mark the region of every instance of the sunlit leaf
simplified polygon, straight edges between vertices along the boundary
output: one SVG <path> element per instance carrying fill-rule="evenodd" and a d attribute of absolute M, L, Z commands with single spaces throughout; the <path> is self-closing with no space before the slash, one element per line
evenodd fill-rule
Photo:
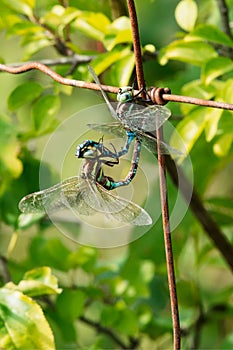
<path fill-rule="evenodd" d="M 111 68 L 110 75 L 111 73 L 111 84 L 121 86 L 125 86 L 129 85 L 129 82 L 132 75 L 135 64 L 135 60 L 133 52 L 131 52 L 125 57 L 120 60 L 117 61 Z"/>
<path fill-rule="evenodd" d="M 207 114 L 206 115 L 206 124 L 205 129 L 206 139 L 208 142 L 210 141 L 216 136 L 218 128 L 218 125 L 223 112 L 223 110 L 219 109 L 215 108 L 217 109 L 212 108 L 214 109 L 209 110 Z"/>
<path fill-rule="evenodd" d="M 44 48 L 52 45 L 53 44 L 54 44 L 52 40 L 50 40 L 48 36 L 47 37 L 45 33 L 35 32 L 37 33 L 29 34 L 24 36 L 21 43 L 25 50 L 24 51 L 23 61 L 28 59 L 34 54 Z"/>
<path fill-rule="evenodd" d="M 189 41 L 179 40 L 173 42 L 169 45 L 161 50 L 159 56 L 159 60 L 161 65 L 167 64 L 168 60 L 176 60 L 188 63 L 199 66 L 201 66 L 211 59 L 217 56 L 217 54 L 213 47 L 207 43 L 200 41 Z"/>
<path fill-rule="evenodd" d="M 127 43 L 132 42 L 132 36 L 130 24 L 129 19 L 126 17 L 120 17 L 115 20 L 112 24 L 108 26 L 108 31 L 104 38 L 104 44 L 108 51 L 112 50 L 114 46 L 118 45 L 116 44 Z"/>
<path fill-rule="evenodd" d="M 192 111 L 178 124 L 177 130 L 178 134 L 174 132 L 170 140 L 170 145 L 174 147 L 177 147 L 182 150 L 182 147 L 184 147 L 184 152 L 188 151 L 189 152 L 191 150 L 198 138 L 200 136 L 204 129 L 206 124 L 206 114 L 207 112 L 205 108 L 197 108 Z M 182 139 L 182 144 L 180 144 L 180 136 Z M 178 135 L 179 133 L 179 138 L 177 139 Z"/>
<path fill-rule="evenodd" d="M 25 294 L 29 296 L 35 296 L 51 294 L 57 294 L 61 293 L 62 290 L 58 287 L 57 279 L 52 273 L 51 269 L 48 267 L 40 267 L 35 269 L 34 269 L 27 272 L 26 273 L 23 277 L 23 278 L 17 286 L 15 286 L 16 288 Z"/>
<path fill-rule="evenodd" d="M 96 40 L 103 41 L 104 37 L 104 36 L 107 32 L 107 28 L 110 23 L 109 19 L 103 14 L 102 13 L 86 12 L 83 11 L 81 16 L 74 21 L 73 23 L 74 27 L 84 33 L 91 38 L 95 39 Z"/>
<path fill-rule="evenodd" d="M 86 271 L 92 271 L 96 262 L 97 257 L 97 253 L 95 249 L 90 247 L 80 247 L 78 250 L 70 254 L 68 261 L 71 267 L 74 268 L 80 267 Z"/>
<path fill-rule="evenodd" d="M 182 94 L 188 96 L 204 99 L 212 99 L 216 94 L 216 90 L 215 86 L 209 85 L 207 86 L 203 84 L 200 80 L 194 80 L 190 82 L 189 82 L 182 87 Z M 189 113 L 192 109 L 198 108 L 194 105 L 190 104 L 182 104 L 180 107 L 182 111 L 185 115 Z"/>
<path fill-rule="evenodd" d="M 211 42 L 219 44 L 228 46 L 233 47 L 233 40 L 230 39 L 229 36 L 220 30 L 215 26 L 207 24 L 201 24 L 195 28 L 191 33 L 186 36 L 186 40 L 198 40 L 202 39 Z"/>
<path fill-rule="evenodd" d="M 195 24 L 197 18 L 198 12 L 197 3 L 193 0 L 183 0 L 178 3 L 178 4 L 175 11 L 175 17 L 178 24 L 181 28 L 187 31 L 188 31 L 192 30 Z"/>
<path fill-rule="evenodd" d="M 44 30 L 42 27 L 34 23 L 26 21 L 21 21 L 23 22 L 18 22 L 11 26 L 8 31 L 8 35 L 18 35 L 22 36 L 31 33 L 43 32 Z"/>
<path fill-rule="evenodd" d="M 222 75 L 228 72 L 233 71 L 233 63 L 231 59 L 226 57 L 216 57 L 206 62 L 208 63 L 205 64 L 205 65 L 202 70 L 202 79 L 203 83 L 208 84 L 213 80 Z"/>
<path fill-rule="evenodd" d="M 222 90 L 221 88 L 220 94 L 221 98 L 225 101 L 229 103 L 232 103 L 233 99 L 233 79 L 229 79 L 225 82 L 224 83 Z"/>
<path fill-rule="evenodd" d="M 43 130 L 46 130 L 49 126 L 57 113 L 60 107 L 60 100 L 58 96 L 50 95 L 47 95 L 43 96 L 37 101 L 33 107 L 32 112 L 32 116 L 34 123 L 35 130 L 39 133 L 43 132 Z"/>
<path fill-rule="evenodd" d="M 29 82 L 25 82 L 22 84 L 17 86 L 10 95 L 8 99 L 8 105 L 9 109 L 14 110 L 12 111 L 16 110 L 23 105 L 33 101 L 34 100 L 38 97 L 39 97 L 43 90 L 43 89 L 39 83 L 32 81 L 27 81 Z"/>
<path fill-rule="evenodd" d="M 32 17 L 33 15 L 33 9 L 35 5 L 35 4 L 34 0 L 13 0 L 9 1 L 5 0 L 2 0 L 4 4 L 6 4 L 9 8 L 18 13 L 26 15 L 29 17 Z"/>
<path fill-rule="evenodd" d="M 101 54 L 96 59 L 92 60 L 91 65 L 96 73 L 98 75 L 105 71 L 108 68 L 114 63 L 122 59 L 123 59 L 131 53 L 130 49 L 127 47 L 123 49 L 118 47 L 119 48 L 115 47 L 112 51 Z"/>
<path fill-rule="evenodd" d="M 228 154 L 229 151 L 233 142 L 233 132 L 228 132 L 230 133 L 226 133 L 218 138 L 218 139 L 215 143 L 213 147 L 214 152 L 217 156 L 222 157 Z"/>
<path fill-rule="evenodd" d="M 55 349 L 54 339 L 50 327 L 45 318 L 41 308 L 38 304 L 29 297 L 18 291 L 7 288 L 0 288 L 0 317 L 1 321 L 0 328 L 0 347 L 3 349 L 30 349 L 53 350 Z"/>

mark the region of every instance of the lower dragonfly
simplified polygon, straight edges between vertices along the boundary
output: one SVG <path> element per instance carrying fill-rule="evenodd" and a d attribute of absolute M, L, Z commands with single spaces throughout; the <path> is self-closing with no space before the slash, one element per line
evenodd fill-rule
<path fill-rule="evenodd" d="M 154 154 L 157 154 L 158 143 L 162 154 L 171 154 L 179 156 L 182 154 L 180 151 L 166 144 L 165 142 L 159 141 L 153 135 L 149 135 L 148 132 L 154 131 L 163 125 L 170 116 L 172 112 L 164 106 L 154 105 L 145 106 L 146 101 L 138 97 L 138 95 L 134 96 L 133 88 L 128 86 L 119 88 L 117 96 L 118 103 L 116 109 L 114 109 L 107 96 L 102 88 L 99 80 L 93 69 L 89 65 L 89 70 L 98 86 L 99 86 L 104 99 L 110 112 L 115 119 L 119 121 L 109 124 L 88 124 L 89 127 L 101 132 L 113 134 L 116 136 L 123 137 L 127 136 L 127 139 L 121 151 L 115 153 L 115 157 L 120 157 L 127 153 L 132 142 L 135 138 L 139 141 Z"/>
<path fill-rule="evenodd" d="M 140 226 L 152 224 L 152 220 L 149 214 L 142 208 L 138 205 L 132 202 L 118 196 L 109 191 L 118 187 L 128 185 L 136 174 L 139 158 L 141 144 L 138 141 L 132 160 L 130 170 L 126 178 L 118 182 L 114 181 L 111 177 L 104 174 L 102 165 L 113 166 L 119 163 L 119 159 L 115 157 L 115 153 L 104 146 L 102 142 L 96 142 L 88 139 L 78 146 L 76 152 L 76 157 L 84 159 L 81 175 L 77 176 L 71 177 L 54 186 L 44 190 L 27 195 L 19 202 L 19 208 L 22 212 L 27 214 L 40 213 L 49 213 L 56 212 L 63 209 L 77 209 L 78 214 L 87 215 L 92 215 L 99 212 L 103 213 L 108 217 L 114 218 L 121 222 L 128 223 Z"/>

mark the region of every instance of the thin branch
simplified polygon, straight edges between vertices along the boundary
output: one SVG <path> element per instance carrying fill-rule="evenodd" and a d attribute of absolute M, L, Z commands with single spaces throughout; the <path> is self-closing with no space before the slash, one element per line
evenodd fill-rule
<path fill-rule="evenodd" d="M 218 6 L 220 11 L 222 24 L 223 31 L 232 39 L 233 39 L 233 36 L 231 32 L 230 26 L 229 15 L 229 11 L 225 0 L 217 0 Z"/>
<path fill-rule="evenodd" d="M 41 63 L 42 65 L 46 65 L 47 67 L 52 66 L 75 64 L 84 63 L 88 63 L 90 62 L 98 56 L 94 55 L 85 55 L 73 54 L 75 55 L 64 57 L 62 57 L 50 59 L 42 59 L 37 62 L 37 63 Z M 6 65 L 9 67 L 20 67 L 22 66 L 22 62 L 14 63 L 13 63 Z M 34 63 L 34 61 L 28 61 L 23 65 Z"/>
<path fill-rule="evenodd" d="M 158 142 L 157 149 L 158 153 L 158 157 L 160 189 L 160 193 L 162 212 L 162 217 L 164 237 L 166 258 L 168 275 L 168 281 L 170 297 L 171 308 L 173 325 L 173 332 L 174 342 L 173 346 L 174 350 L 180 349 L 181 333 L 180 328 L 179 313 L 175 274 L 173 254 L 171 235 L 169 214 L 168 199 L 167 187 L 166 178 L 166 166 L 165 157 L 162 152 L 162 148 L 160 143 Z M 161 127 L 156 130 L 157 141 L 162 141 L 164 140 L 163 135 L 163 128 Z"/>
<path fill-rule="evenodd" d="M 182 170 L 174 161 L 169 155 L 166 155 L 166 165 L 170 175 L 173 182 L 176 186 L 181 192 L 184 198 L 190 206 L 193 213 L 202 226 L 204 230 L 208 235 L 227 262 L 232 272 L 233 272 L 233 247 L 221 231 L 217 224 L 214 220 L 209 214 L 195 190 L 193 189 L 191 200 L 187 196 L 192 188 L 191 185 Z"/>
<path fill-rule="evenodd" d="M 105 334 L 111 338 L 115 343 L 123 349 L 136 349 L 136 346 L 137 348 L 139 341 L 133 338 L 132 337 L 129 346 L 125 345 L 121 339 L 109 328 L 103 326 L 99 323 L 89 319 L 84 316 L 82 316 L 78 319 L 80 320 L 86 324 L 96 329 L 97 332 Z"/>
<path fill-rule="evenodd" d="M 61 84 L 71 86 L 99 91 L 101 90 L 98 85 L 94 83 L 90 83 L 78 80 L 71 79 L 65 78 L 49 68 L 45 64 L 38 62 L 30 62 L 19 66 L 17 65 L 8 65 L 0 64 L 0 71 L 9 73 L 14 74 L 18 74 L 33 70 L 34 69 L 39 70 Z M 206 107 L 218 108 L 223 109 L 229 110 L 233 110 L 233 104 L 218 102 L 219 101 L 205 100 L 186 96 L 176 95 L 165 93 L 162 96 L 163 100 L 167 102 L 171 101 L 181 103 L 185 103 L 198 105 Z M 119 87 L 103 85 L 101 86 L 104 91 L 116 94 L 118 93 Z M 136 95 L 139 91 L 134 91 Z"/>
<path fill-rule="evenodd" d="M 170 222 L 168 205 L 168 201 L 166 177 L 166 172 L 165 157 L 162 153 L 162 150 L 159 142 L 157 148 L 158 152 L 159 177 L 160 185 L 160 197 L 161 201 L 162 215 L 164 238 L 165 247 L 169 289 L 171 309 L 172 316 L 173 330 L 173 346 L 174 350 L 180 350 L 180 341 L 181 337 L 179 315 L 178 301 L 176 287 L 176 283 L 174 265 L 172 246 L 171 234 L 170 229 Z M 135 7 L 134 0 L 127 0 L 130 18 L 133 37 L 134 52 L 135 56 L 136 68 L 136 72 L 139 90 L 145 86 L 141 52 L 139 32 L 137 20 L 137 16 Z M 156 133 L 158 141 L 162 141 L 163 141 L 163 128 L 156 125 Z"/>
<path fill-rule="evenodd" d="M 140 40 L 138 24 L 134 0 L 127 0 L 127 2 L 129 14 L 131 25 L 133 40 L 134 52 L 136 71 L 137 81 L 139 90 L 145 87 L 144 73 L 143 71 L 142 58 Z M 143 96 L 144 92 L 142 90 L 142 97 L 145 98 L 145 96 Z"/>

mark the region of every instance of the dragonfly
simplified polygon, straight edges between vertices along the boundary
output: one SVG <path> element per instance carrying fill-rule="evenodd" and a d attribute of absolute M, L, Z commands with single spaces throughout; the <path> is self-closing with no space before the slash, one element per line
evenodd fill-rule
<path fill-rule="evenodd" d="M 89 127 L 100 132 L 113 134 L 119 137 L 123 137 L 127 136 L 126 142 L 121 151 L 115 153 L 115 157 L 121 157 L 127 153 L 132 142 L 135 138 L 139 141 L 154 154 L 157 154 L 158 143 L 162 154 L 171 154 L 179 156 L 182 154 L 180 151 L 168 145 L 164 141 L 159 141 L 152 135 L 147 133 L 154 131 L 163 125 L 168 120 L 171 115 L 171 111 L 166 107 L 158 105 L 151 105 L 145 106 L 146 101 L 134 95 L 133 87 L 128 86 L 119 88 L 119 91 L 117 95 L 117 99 L 118 103 L 115 110 L 109 100 L 102 87 L 99 80 L 92 67 L 89 65 L 89 70 L 95 82 L 99 87 L 103 97 L 111 114 L 118 122 L 107 124 L 88 124 Z"/>
<path fill-rule="evenodd" d="M 115 157 L 115 152 L 104 146 L 102 142 L 97 142 L 90 140 L 86 140 L 77 147 L 76 152 L 76 157 L 85 159 L 82 168 L 81 175 L 71 177 L 47 189 L 27 195 L 19 202 L 19 209 L 26 214 L 52 213 L 65 209 L 75 209 L 80 215 L 92 215 L 96 213 L 102 213 L 106 216 L 124 223 L 140 226 L 152 224 L 152 220 L 149 214 L 137 204 L 120 197 L 110 191 L 119 187 L 128 185 L 132 180 L 136 173 L 141 145 L 138 141 L 138 147 L 133 156 L 130 169 L 125 179 L 118 181 L 114 181 L 114 179 L 104 174 L 103 167 L 104 164 L 111 167 L 119 163 L 119 159 Z"/>

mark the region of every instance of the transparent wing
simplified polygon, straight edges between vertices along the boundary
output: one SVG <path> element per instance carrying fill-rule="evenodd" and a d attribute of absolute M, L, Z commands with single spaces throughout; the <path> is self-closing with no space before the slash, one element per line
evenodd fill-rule
<path fill-rule="evenodd" d="M 131 224 L 140 226 L 152 224 L 152 220 L 149 214 L 142 208 L 136 204 L 132 202 L 118 196 L 106 190 L 101 186 L 97 183 L 97 187 L 102 199 L 102 203 L 104 210 L 106 214 L 111 216 L 121 222 L 129 223 Z"/>
<path fill-rule="evenodd" d="M 132 131 L 142 130 L 147 131 L 153 131 L 157 129 L 166 122 L 171 115 L 171 111 L 167 108 L 163 106 L 155 105 L 146 107 L 141 105 L 130 103 L 125 103 L 123 106 L 119 105 L 117 112 L 117 116 L 120 121 Z"/>
<path fill-rule="evenodd" d="M 93 207 L 88 206 L 86 201 L 83 201 L 83 197 L 82 193 L 85 188 L 85 181 L 81 178 L 76 176 L 67 179 L 60 183 L 54 186 L 44 190 L 30 194 L 26 196 L 20 201 L 19 205 L 19 209 L 24 213 L 44 213 L 48 212 L 50 213 L 64 209 L 72 207 L 79 207 L 79 213 L 85 212 L 87 214 L 93 213 Z"/>
<path fill-rule="evenodd" d="M 180 156 L 184 153 L 170 146 L 164 142 L 160 141 L 157 140 L 156 138 L 142 132 L 138 130 L 136 133 L 137 134 L 137 138 L 142 142 L 143 146 L 150 150 L 155 156 L 157 153 L 157 145 L 159 141 L 159 143 L 162 151 L 162 154 L 168 154 Z M 101 133 L 106 133 L 114 135 L 118 137 L 125 138 L 126 136 L 126 131 L 124 127 L 121 123 L 113 123 L 109 124 L 89 124 L 87 125 L 88 127 L 97 131 Z"/>
<path fill-rule="evenodd" d="M 96 184 L 91 180 L 75 176 L 67 179 L 60 183 L 50 188 L 27 195 L 19 202 L 19 208 L 23 213 L 28 214 L 49 213 L 56 212 L 63 209 L 77 209 L 78 213 L 84 215 L 90 215 L 99 212 L 103 213 L 108 217 L 112 217 L 121 222 L 130 223 L 134 225 L 150 225 L 152 222 L 151 218 L 147 212 L 138 205 L 112 194 L 108 191 L 98 184 Z"/>

